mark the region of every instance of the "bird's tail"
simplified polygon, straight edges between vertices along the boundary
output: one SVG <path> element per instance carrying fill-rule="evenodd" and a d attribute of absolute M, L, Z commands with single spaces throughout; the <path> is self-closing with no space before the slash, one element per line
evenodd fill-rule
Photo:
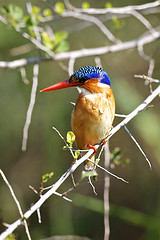
<path fill-rule="evenodd" d="M 93 171 L 95 168 L 96 167 L 94 163 L 92 162 L 95 162 L 95 154 L 93 154 L 88 158 L 92 161 L 86 160 L 85 163 L 85 170 L 88 171 Z"/>

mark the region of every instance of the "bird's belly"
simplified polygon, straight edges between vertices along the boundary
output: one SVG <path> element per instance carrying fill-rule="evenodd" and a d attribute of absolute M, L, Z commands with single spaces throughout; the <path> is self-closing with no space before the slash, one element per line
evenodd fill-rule
<path fill-rule="evenodd" d="M 85 102 L 84 106 L 83 104 L 76 106 L 76 108 L 72 114 L 72 129 L 76 137 L 76 142 L 78 146 L 79 149 L 86 149 L 88 144 L 94 145 L 101 142 L 101 141 L 105 139 L 109 132 L 111 128 L 114 116 L 114 114 L 106 101 L 105 104 L 94 104 L 91 102 Z"/>

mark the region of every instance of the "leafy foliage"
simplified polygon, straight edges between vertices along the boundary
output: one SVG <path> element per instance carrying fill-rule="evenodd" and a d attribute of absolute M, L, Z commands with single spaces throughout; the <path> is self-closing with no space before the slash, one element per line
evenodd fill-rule
<path fill-rule="evenodd" d="M 11 3 L 12 4 L 4 5 L 1 9 L 1 11 L 11 25 L 12 26 L 15 28 L 19 27 L 19 25 L 23 18 L 23 12 L 22 8 Z"/>
<path fill-rule="evenodd" d="M 41 11 L 40 7 L 34 6 L 32 6 L 32 10 L 30 14 L 24 16 L 23 9 L 13 4 L 7 4 L 9 5 L 4 5 L 1 9 L 1 11 L 7 20 L 13 28 L 18 29 L 16 28 L 21 28 L 26 29 L 31 37 L 36 38 L 35 26 L 36 27 L 38 27 L 42 22 L 44 17 L 50 17 L 52 16 L 52 12 L 50 8 L 47 8 L 42 11 Z M 58 31 L 54 33 L 52 33 L 52 35 L 48 32 L 41 26 L 40 30 L 39 28 L 38 30 L 41 37 L 41 42 L 44 46 L 53 51 L 56 53 L 64 52 L 69 50 L 69 44 L 66 40 L 68 37 L 68 33 L 64 31 Z M 55 6 L 55 10 L 58 14 L 62 14 L 64 10 L 64 4 L 61 2 L 57 2 Z"/>

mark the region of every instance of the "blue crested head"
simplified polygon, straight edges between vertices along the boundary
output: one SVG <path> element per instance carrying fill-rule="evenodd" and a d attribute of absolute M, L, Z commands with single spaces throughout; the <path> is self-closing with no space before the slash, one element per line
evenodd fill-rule
<path fill-rule="evenodd" d="M 106 72 L 100 67 L 88 66 L 84 66 L 86 67 L 83 67 L 78 70 L 73 74 L 71 76 L 69 80 L 72 80 L 73 82 L 73 79 L 78 80 L 79 83 L 83 83 L 89 79 L 94 78 L 98 78 L 100 82 L 101 83 L 106 84 L 110 86 L 111 85 L 110 80 Z"/>

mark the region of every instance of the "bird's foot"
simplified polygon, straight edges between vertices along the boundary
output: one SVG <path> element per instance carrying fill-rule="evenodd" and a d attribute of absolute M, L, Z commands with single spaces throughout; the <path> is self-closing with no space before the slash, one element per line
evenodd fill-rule
<path fill-rule="evenodd" d="M 97 152 L 97 148 L 94 146 L 90 144 L 89 144 L 86 146 L 90 149 L 93 149 L 95 154 Z"/>

